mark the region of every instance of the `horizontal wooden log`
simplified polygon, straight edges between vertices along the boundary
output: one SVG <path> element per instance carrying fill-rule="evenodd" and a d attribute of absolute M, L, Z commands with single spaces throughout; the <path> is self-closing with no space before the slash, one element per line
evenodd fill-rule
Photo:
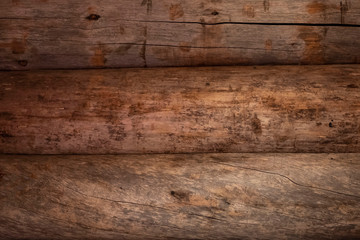
<path fill-rule="evenodd" d="M 360 148 L 360 100 L 359 87 L 360 65 L 334 65 L 332 66 L 288 66 L 234 67 L 176 68 L 103 70 L 0 72 L 0 152 L 19 154 L 102 154 L 135 153 L 239 152 L 358 152 Z"/>
<path fill-rule="evenodd" d="M 28 156 L 4 155 L 0 157 L 0 233 L 3 239 L 182 239 L 360 239 L 360 154 L 178 154 L 174 155 L 65 156 Z"/>
<path fill-rule="evenodd" d="M 105 2 L 98 0 L 3 0 L 0 4 L 0 12 L 2 18 L 13 19 L 25 19 L 27 20 L 44 18 L 49 19 L 67 19 L 76 20 L 80 17 L 85 18 L 92 14 L 97 14 L 101 18 L 108 17 L 127 20 L 140 21 L 146 19 L 154 21 L 176 21 L 195 22 L 202 18 L 210 22 L 224 22 L 228 21 L 258 23 L 301 23 L 324 24 L 360 24 L 360 2 L 352 0 L 304 0 L 300 1 L 282 0 L 231 0 L 213 1 L 207 0 L 203 1 L 197 0 L 192 1 L 170 0 L 140 0 L 136 1 L 130 0 L 108 0 Z"/>
<path fill-rule="evenodd" d="M 0 69 L 5 70 L 72 68 L 81 68 L 179 66 L 253 64 L 297 64 L 360 63 L 360 1 L 332 0 L 320 1 L 264 0 L 190 1 L 115 0 L 104 1 L 56 0 L 3 0 L 0 5 Z"/>

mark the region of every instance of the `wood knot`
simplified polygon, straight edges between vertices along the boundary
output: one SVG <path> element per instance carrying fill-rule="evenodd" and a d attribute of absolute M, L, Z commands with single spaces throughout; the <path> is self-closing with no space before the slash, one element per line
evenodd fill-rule
<path fill-rule="evenodd" d="M 189 192 L 181 191 L 171 191 L 170 194 L 175 198 L 178 200 L 183 201 L 189 201 L 190 192 L 189 194 Z"/>
<path fill-rule="evenodd" d="M 8 112 L 0 112 L 0 119 L 5 120 L 12 120 L 14 119 L 14 115 L 12 113 Z M 0 133 L 2 132 L 1 130 Z"/>
<path fill-rule="evenodd" d="M 0 131 L 0 137 L 6 138 L 10 138 L 14 136 L 10 134 L 5 131 Z"/>
<path fill-rule="evenodd" d="M 169 11 L 169 14 L 170 20 L 174 20 L 179 18 L 183 16 L 184 16 L 184 12 L 181 4 L 171 4 Z"/>
<path fill-rule="evenodd" d="M 346 88 L 358 88 L 360 87 L 354 84 L 350 84 L 346 86 L 348 87 Z"/>
<path fill-rule="evenodd" d="M 262 128 L 260 119 L 258 118 L 256 114 L 255 114 L 253 118 L 251 123 L 252 129 L 255 134 L 260 135 L 262 132 Z"/>
<path fill-rule="evenodd" d="M 24 67 L 28 65 L 28 61 L 26 60 L 19 60 L 18 63 L 19 65 Z"/>
<path fill-rule="evenodd" d="M 100 15 L 94 14 L 91 14 L 85 18 L 91 21 L 97 21 L 100 17 Z"/>

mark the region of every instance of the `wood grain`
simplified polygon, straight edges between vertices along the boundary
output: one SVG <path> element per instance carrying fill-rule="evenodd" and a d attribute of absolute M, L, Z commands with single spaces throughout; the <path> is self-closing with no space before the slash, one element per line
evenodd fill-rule
<path fill-rule="evenodd" d="M 52 69 L 174 66 L 276 64 L 305 64 L 360 63 L 360 1 L 338 0 L 315 1 L 265 0 L 191 1 L 109 0 L 104 5 L 103 1 L 57 0 L 5 0 L 0 2 L 0 70 Z"/>
<path fill-rule="evenodd" d="M 78 19 L 79 15 L 84 18 L 91 14 L 96 14 L 108 17 L 127 20 L 141 21 L 145 19 L 156 21 L 176 21 L 195 22 L 202 18 L 208 22 L 225 22 L 229 21 L 240 22 L 267 23 L 302 23 L 325 24 L 360 24 L 360 2 L 352 0 L 324 0 L 320 1 L 312 0 L 293 1 L 287 0 L 222 0 L 218 1 L 206 0 L 183 1 L 179 0 L 122 0 L 118 1 L 114 0 L 107 0 L 105 5 L 103 1 L 97 0 L 16 0 L 5 0 L 0 3 L 1 18 L 13 19 L 53 18 L 64 19 Z"/>
<path fill-rule="evenodd" d="M 358 152 L 360 148 L 360 65 L 333 65 L 331 66 L 287 66 L 231 67 L 174 68 L 100 70 L 34 71 L 0 72 L 0 152 L 19 154 L 106 154 L 129 153 L 178 153 L 201 152 Z"/>
<path fill-rule="evenodd" d="M 358 239 L 360 235 L 360 154 L 178 154 L 168 155 L 71 156 L 0 156 L 0 233 L 3 239 L 206 239 Z"/>

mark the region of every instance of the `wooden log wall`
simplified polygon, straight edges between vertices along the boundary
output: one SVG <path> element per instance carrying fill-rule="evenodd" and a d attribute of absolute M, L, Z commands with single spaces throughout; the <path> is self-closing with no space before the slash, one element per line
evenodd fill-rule
<path fill-rule="evenodd" d="M 260 64 L 301 64 L 360 63 L 360 2 L 353 0 L 304 0 L 300 1 L 286 0 L 225 0 L 221 1 L 205 0 L 182 1 L 178 0 L 90 0 L 1 0 L 0 5 L 0 70 L 79 68 L 178 66 Z"/>
<path fill-rule="evenodd" d="M 360 148 L 360 65 L 334 65 L 332 66 L 288 66 L 175 68 L 61 71 L 34 71 L 0 72 L 0 152 L 16 154 L 107 154 L 130 153 L 177 153 L 200 152 L 358 152 Z"/>
<path fill-rule="evenodd" d="M 0 0 L 0 239 L 307 239 L 360 239 L 360 1 L 351 0 L 107 0 Z M 212 65 L 258 65 L 217 67 Z M 284 64 L 288 66 L 259 66 Z"/>
<path fill-rule="evenodd" d="M 0 156 L 0 234 L 3 239 L 180 239 L 358 239 L 360 235 L 360 154 L 222 154 L 129 155 L 107 156 L 18 156 L 5 155 Z"/>

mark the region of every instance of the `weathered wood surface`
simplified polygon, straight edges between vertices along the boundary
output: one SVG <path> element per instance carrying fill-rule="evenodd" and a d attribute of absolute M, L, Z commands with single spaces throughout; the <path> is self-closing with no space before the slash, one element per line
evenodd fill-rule
<path fill-rule="evenodd" d="M 111 0 L 107 1 L 71 0 L 2 0 L 0 4 L 0 69 L 16 69 L 83 68 L 167 66 L 225 65 L 244 64 L 291 64 L 360 63 L 360 1 L 351 0 L 301 1 L 286 0 L 220 1 L 193 1 Z M 344 26 L 350 24 L 359 26 Z"/>
<path fill-rule="evenodd" d="M 360 24 L 360 2 L 353 0 L 303 0 L 299 1 L 281 0 L 219 0 L 221 1 L 205 0 L 184 1 L 178 0 L 107 0 L 106 2 L 98 0 L 6 0 L 0 2 L 1 11 L 1 17 L 9 19 L 27 19 L 27 20 L 44 18 L 49 19 L 68 19 L 77 20 L 79 17 L 84 18 L 91 14 L 96 14 L 103 18 L 110 17 L 114 19 L 118 19 L 140 21 L 148 19 L 154 21 L 174 21 L 197 22 L 201 17 L 210 22 L 226 22 L 230 21 L 239 22 L 266 23 L 302 23 L 325 24 Z"/>
<path fill-rule="evenodd" d="M 360 154 L 176 154 L 170 155 L 67 156 L 26 156 L 6 155 L 0 156 L 0 232 L 2 239 L 177 239 L 360 239 Z"/>
<path fill-rule="evenodd" d="M 0 72 L 0 153 L 49 154 L 91 154 L 142 153 L 233 152 L 360 152 L 360 65 L 334 65 L 332 66 L 286 66 L 234 67 L 172 68 L 145 69 L 34 71 Z"/>

